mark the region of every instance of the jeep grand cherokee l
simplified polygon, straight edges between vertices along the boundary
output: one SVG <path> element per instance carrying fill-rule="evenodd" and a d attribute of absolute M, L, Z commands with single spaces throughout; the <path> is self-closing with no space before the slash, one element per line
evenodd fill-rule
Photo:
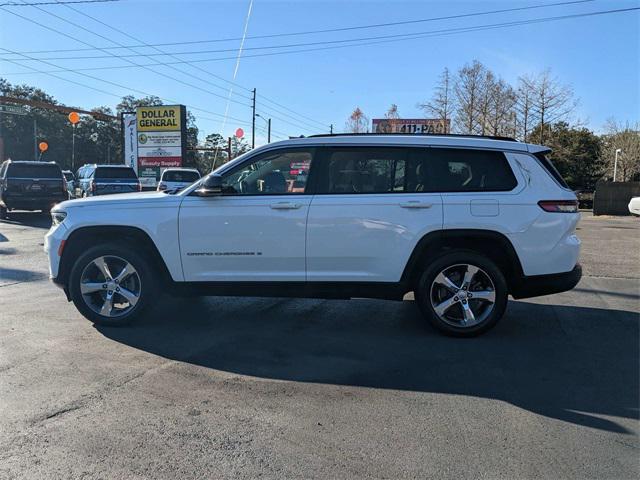
<path fill-rule="evenodd" d="M 443 333 L 460 336 L 473 336 L 492 328 L 505 312 L 508 296 L 523 298 L 573 289 L 582 274 L 578 262 L 580 242 L 575 233 L 579 217 L 576 198 L 546 157 L 547 148 L 513 141 L 480 137 L 412 135 L 335 135 L 293 139 L 263 146 L 241 156 L 178 193 L 127 194 L 65 202 L 52 211 L 54 225 L 45 237 L 51 276 L 86 318 L 101 325 L 123 325 L 141 316 L 163 290 L 212 295 L 280 296 L 339 298 L 365 297 L 400 300 L 412 290 L 424 317 Z"/>
<path fill-rule="evenodd" d="M 69 199 L 66 181 L 59 166 L 53 162 L 19 161 L 7 160 L 0 165 L 0 218 L 5 218 L 9 210 L 36 210 L 49 211 L 55 204 Z"/>

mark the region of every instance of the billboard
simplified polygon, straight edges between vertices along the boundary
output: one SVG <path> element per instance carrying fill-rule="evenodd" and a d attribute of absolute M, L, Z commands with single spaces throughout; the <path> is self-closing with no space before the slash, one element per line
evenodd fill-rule
<path fill-rule="evenodd" d="M 182 160 L 186 150 L 186 108 L 182 105 L 161 106 L 145 106 L 136 108 L 137 172 L 143 187 L 155 187 L 160 178 L 162 170 L 169 167 L 182 167 Z"/>
<path fill-rule="evenodd" d="M 376 119 L 372 119 L 372 133 L 417 133 L 440 134 L 445 134 L 450 132 L 450 119 L 442 120 L 444 119 L 393 119 L 380 118 Z"/>

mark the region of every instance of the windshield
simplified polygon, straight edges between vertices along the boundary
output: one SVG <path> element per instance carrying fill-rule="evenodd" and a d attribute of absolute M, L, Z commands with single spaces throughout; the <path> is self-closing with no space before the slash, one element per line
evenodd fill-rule
<path fill-rule="evenodd" d="M 7 176 L 10 178 L 53 178 L 57 179 L 61 178 L 61 171 L 57 164 L 18 164 L 14 163 L 9 165 Z"/>
<path fill-rule="evenodd" d="M 199 179 L 200 177 L 199 173 L 194 171 L 187 171 L 174 170 L 170 171 L 166 171 L 164 172 L 162 180 L 166 182 L 170 182 L 191 183 Z"/>
<path fill-rule="evenodd" d="M 120 179 L 133 179 L 137 180 L 137 177 L 133 169 L 129 167 L 108 167 L 102 168 L 98 167 L 94 175 L 94 178 L 109 179 L 115 178 Z"/>

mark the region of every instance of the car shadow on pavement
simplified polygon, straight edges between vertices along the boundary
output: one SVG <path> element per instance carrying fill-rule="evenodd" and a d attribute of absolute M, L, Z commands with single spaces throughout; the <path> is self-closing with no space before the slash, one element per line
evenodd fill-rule
<path fill-rule="evenodd" d="M 49 213 L 33 212 L 24 212 L 10 212 L 7 219 L 0 220 L 0 229 L 3 223 L 32 227 L 34 228 L 49 229 L 51 225 L 51 217 Z"/>
<path fill-rule="evenodd" d="M 630 434 L 629 430 L 609 417 L 637 419 L 639 396 L 639 314 L 635 312 L 511 301 L 505 318 L 495 329 L 483 336 L 471 339 L 458 339 L 441 336 L 423 323 L 413 302 L 389 302 L 370 300 L 340 301 L 211 297 L 204 299 L 171 300 L 154 314 L 129 328 L 99 328 L 103 335 L 116 341 L 170 359 L 239 374 L 272 379 L 471 396 L 500 400 L 541 415 L 601 430 Z"/>
<path fill-rule="evenodd" d="M 49 276 L 45 273 L 29 270 L 10 268 L 3 268 L 0 263 L 0 283 L 5 282 L 25 282 L 45 279 Z M 4 252 L 0 248 L 0 260 L 4 254 L 11 254 L 11 252 Z"/>

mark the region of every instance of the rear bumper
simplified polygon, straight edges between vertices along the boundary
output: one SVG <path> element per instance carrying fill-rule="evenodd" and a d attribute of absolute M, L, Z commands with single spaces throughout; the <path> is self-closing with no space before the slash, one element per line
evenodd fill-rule
<path fill-rule="evenodd" d="M 582 275 L 582 267 L 577 263 L 572 271 L 548 275 L 522 276 L 511 289 L 511 295 L 516 299 L 527 298 L 546 295 L 563 292 L 573 289 L 581 279 Z"/>
<path fill-rule="evenodd" d="M 63 195 L 39 196 L 4 195 L 0 200 L 0 203 L 8 208 L 13 209 L 36 210 L 47 208 L 54 204 L 60 203 L 69 199 L 68 194 Z"/>

